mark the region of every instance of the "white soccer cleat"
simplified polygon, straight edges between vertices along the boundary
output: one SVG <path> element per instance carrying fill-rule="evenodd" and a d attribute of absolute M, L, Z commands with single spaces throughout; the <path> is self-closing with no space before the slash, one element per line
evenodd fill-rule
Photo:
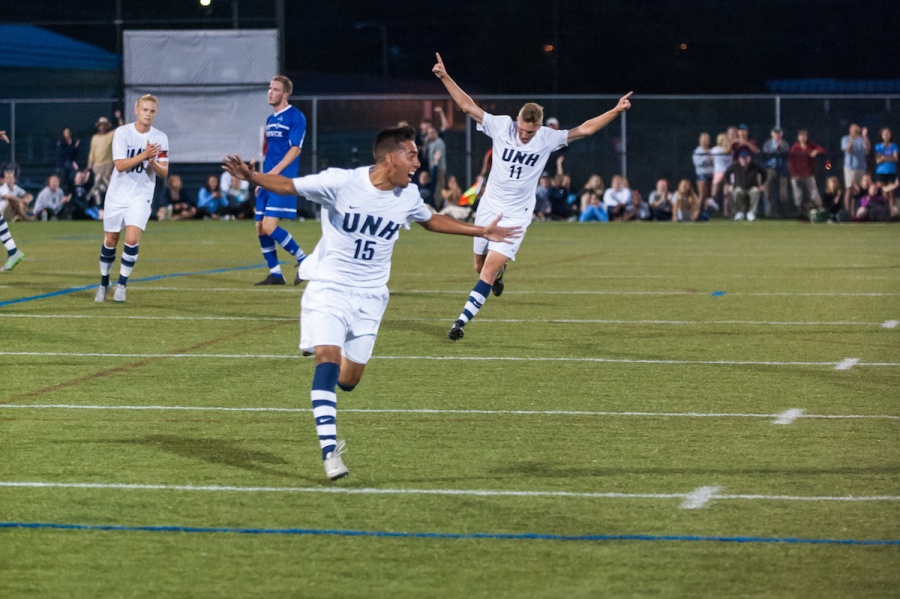
<path fill-rule="evenodd" d="M 744 220 L 744 216 L 745 216 L 743 212 L 737 212 L 734 217 L 734 221 L 740 221 Z"/>
<path fill-rule="evenodd" d="M 108 286 L 103 285 L 99 285 L 96 292 L 94 300 L 96 302 L 101 303 L 105 301 L 108 291 Z"/>
<path fill-rule="evenodd" d="M 752 212 L 748 212 L 746 216 L 748 222 L 753 222 L 756 218 L 755 214 Z"/>
<path fill-rule="evenodd" d="M 348 475 L 349 471 L 342 461 L 341 455 L 345 448 L 345 443 L 342 439 L 337 444 L 334 450 L 326 455 L 324 462 L 324 467 L 326 475 L 330 480 L 337 480 Z"/>
<path fill-rule="evenodd" d="M 115 288 L 114 295 L 114 300 L 117 302 L 126 302 L 126 287 L 123 285 L 117 284 Z"/>

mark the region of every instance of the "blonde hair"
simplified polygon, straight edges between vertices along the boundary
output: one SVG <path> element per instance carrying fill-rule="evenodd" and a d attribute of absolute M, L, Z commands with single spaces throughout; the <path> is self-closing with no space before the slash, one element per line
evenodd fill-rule
<path fill-rule="evenodd" d="M 716 145 L 721 148 L 725 150 L 730 150 L 730 145 L 728 142 L 728 137 L 726 133 L 719 133 L 716 138 Z"/>
<path fill-rule="evenodd" d="M 137 108 L 144 102 L 151 102 L 159 106 L 159 102 L 157 97 L 151 94 L 145 94 L 137 99 L 135 104 L 135 108 Z"/>
<path fill-rule="evenodd" d="M 543 121 L 543 107 L 533 102 L 529 102 L 522 106 L 517 117 L 522 119 L 526 123 L 542 125 Z"/>
<path fill-rule="evenodd" d="M 826 193 L 841 194 L 842 188 L 839 178 L 835 176 L 831 176 L 826 179 L 825 192 Z"/>
<path fill-rule="evenodd" d="M 289 97 L 292 94 L 293 86 L 291 81 L 288 77 L 281 75 L 275 75 L 271 81 L 276 81 L 282 83 L 284 91 Z"/>
<path fill-rule="evenodd" d="M 681 198 L 691 199 L 698 198 L 689 179 L 680 180 L 676 189 L 676 194 Z"/>

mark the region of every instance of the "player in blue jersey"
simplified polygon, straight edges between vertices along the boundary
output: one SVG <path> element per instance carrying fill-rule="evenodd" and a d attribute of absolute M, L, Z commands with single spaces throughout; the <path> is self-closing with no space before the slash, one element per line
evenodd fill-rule
<path fill-rule="evenodd" d="M 314 415 L 326 476 L 334 481 L 348 474 L 341 457 L 343 441 L 337 442 L 336 423 L 336 387 L 349 392 L 359 383 L 372 353 L 380 324 L 389 296 L 387 285 L 390 273 L 392 253 L 401 229 L 416 221 L 429 231 L 483 238 L 493 243 L 513 242 L 520 233 L 518 227 L 499 227 L 500 216 L 482 226 L 464 223 L 443 215 L 434 214 L 424 203 L 416 186 L 409 184 L 420 166 L 413 128 L 405 126 L 381 131 L 372 147 L 376 165 L 347 170 L 330 168 L 318 174 L 291 179 L 279 175 L 255 173 L 237 156 L 226 156 L 223 167 L 235 177 L 247 180 L 272 192 L 285 195 L 296 193 L 322 205 L 322 238 L 310 256 L 300 268 L 300 275 L 309 282 L 302 296 L 300 350 L 315 353 L 316 363 L 311 395 Z"/>
<path fill-rule="evenodd" d="M 263 172 L 267 174 L 278 174 L 290 178 L 298 177 L 301 151 L 306 129 L 306 119 L 302 112 L 288 103 L 292 90 L 292 82 L 285 76 L 277 75 L 271 80 L 267 96 L 268 102 L 274 112 L 266 121 L 266 151 Z M 256 228 L 263 256 L 269 268 L 269 275 L 255 285 L 284 285 L 285 281 L 277 255 L 275 241 L 297 260 L 298 269 L 306 255 L 287 230 L 279 226 L 279 219 L 295 219 L 297 215 L 297 198 L 295 194 L 279 195 L 258 187 L 255 214 Z M 294 280 L 295 286 L 301 282 L 299 275 Z"/>
<path fill-rule="evenodd" d="M 477 128 L 492 139 L 492 169 L 479 204 L 475 224 L 489 222 L 501 213 L 506 215 L 502 223 L 521 227 L 523 232 L 531 222 L 536 200 L 537 184 L 551 153 L 573 141 L 590 136 L 611 122 L 622 112 L 629 108 L 631 92 L 620 98 L 615 108 L 589 120 L 570 130 L 560 130 L 543 126 L 543 108 L 536 103 L 525 103 L 515 120 L 507 116 L 496 116 L 484 111 L 449 76 L 439 54 L 435 54 L 437 61 L 432 71 L 442 82 L 457 105 L 478 124 Z M 508 261 L 514 259 L 525 235 L 512 244 L 497 244 L 484 239 L 474 239 L 474 263 L 479 279 L 469 296 L 461 314 L 448 331 L 448 338 L 454 342 L 464 336 L 463 327 L 478 313 L 490 293 L 500 296 L 504 288 L 503 275 Z"/>

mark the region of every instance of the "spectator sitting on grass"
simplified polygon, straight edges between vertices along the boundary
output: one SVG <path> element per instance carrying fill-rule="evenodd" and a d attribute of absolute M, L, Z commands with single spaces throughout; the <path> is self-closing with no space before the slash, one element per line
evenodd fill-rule
<path fill-rule="evenodd" d="M 659 221 L 669 221 L 673 220 L 672 205 L 672 194 L 668 188 L 668 183 L 666 179 L 659 179 L 656 184 L 656 188 L 649 196 L 648 201 L 651 212 L 652 218 Z"/>
<path fill-rule="evenodd" d="M 206 218 L 218 219 L 222 212 L 223 207 L 227 207 L 227 203 L 219 185 L 219 176 L 212 174 L 207 177 L 207 182 L 198 192 L 197 208 L 198 216 Z"/>
<path fill-rule="evenodd" d="M 17 174 L 15 165 L 11 164 L 6 166 L 4 173 L 4 178 L 3 183 L 0 187 L 0 215 L 3 215 L 8 209 L 10 212 L 10 216 L 5 218 L 10 222 L 17 220 L 31 220 L 27 214 L 28 207 L 33 198 L 33 195 L 17 185 Z"/>
<path fill-rule="evenodd" d="M 694 190 L 691 182 L 687 179 L 682 179 L 679 183 L 672 200 L 672 222 L 700 222 L 709 220 L 709 216 L 704 209 L 703 202 Z"/>
<path fill-rule="evenodd" d="M 61 179 L 59 175 L 55 174 L 51 174 L 48 178 L 45 186 L 39 193 L 35 202 L 33 210 L 33 214 L 42 221 L 46 221 L 50 219 L 55 220 L 71 198 L 71 194 L 66 194 L 61 187 Z"/>
<path fill-rule="evenodd" d="M 587 210 L 589 206 L 594 205 L 602 200 L 602 197 L 605 190 L 605 185 L 601 176 L 597 174 L 592 174 L 579 194 L 579 215 Z"/>
<path fill-rule="evenodd" d="M 605 206 L 610 220 L 624 220 L 631 206 L 632 193 L 628 186 L 628 182 L 626 178 L 620 175 L 614 175 L 611 181 L 611 187 L 604 192 L 603 201 Z"/>
<path fill-rule="evenodd" d="M 877 183 L 872 183 L 869 187 L 867 194 L 861 198 L 860 207 L 857 212 L 855 220 L 859 222 L 890 222 L 892 217 L 896 216 L 896 211 L 895 207 L 891 205 L 887 194 L 893 191 L 897 186 L 896 180 L 895 182 L 883 187 Z"/>
<path fill-rule="evenodd" d="M 183 182 L 180 176 L 176 174 L 168 176 L 167 186 L 163 193 L 163 199 L 161 210 L 165 210 L 166 214 L 173 220 L 186 220 L 194 218 L 197 213 L 196 207 L 186 191 L 183 188 Z"/>

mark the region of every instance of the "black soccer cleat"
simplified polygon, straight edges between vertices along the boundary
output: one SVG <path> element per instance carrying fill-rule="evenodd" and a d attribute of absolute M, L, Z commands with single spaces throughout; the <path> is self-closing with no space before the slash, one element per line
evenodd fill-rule
<path fill-rule="evenodd" d="M 460 320 L 456 320 L 453 325 L 449 331 L 447 337 L 452 341 L 456 341 L 460 339 L 464 336 L 464 329 L 465 323 Z"/>
<path fill-rule="evenodd" d="M 285 285 L 285 278 L 281 275 L 277 275 L 270 273 L 266 278 L 259 282 L 254 285 L 257 286 L 281 285 Z"/>
<path fill-rule="evenodd" d="M 505 286 L 503 281 L 503 277 L 505 272 L 505 266 L 500 269 L 494 282 L 491 291 L 494 296 L 499 297 L 503 293 Z"/>
<path fill-rule="evenodd" d="M 295 278 L 293 284 L 295 286 L 297 286 L 303 283 L 304 281 L 305 280 L 300 277 L 299 272 L 295 275 Z"/>

